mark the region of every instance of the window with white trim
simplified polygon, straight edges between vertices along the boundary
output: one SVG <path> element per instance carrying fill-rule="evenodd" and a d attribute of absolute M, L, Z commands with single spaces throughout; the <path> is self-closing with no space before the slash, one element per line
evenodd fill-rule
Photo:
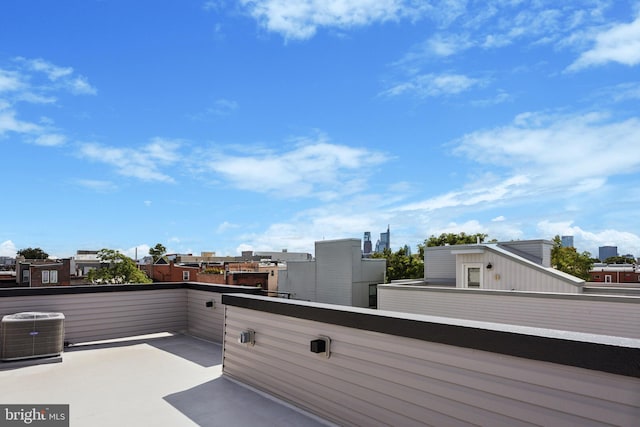
<path fill-rule="evenodd" d="M 49 282 L 49 270 L 42 270 L 42 277 L 41 282 L 44 284 L 48 284 Z"/>
<path fill-rule="evenodd" d="M 182 272 L 183 280 L 187 281 L 190 280 L 190 272 L 188 271 L 184 271 Z"/>
<path fill-rule="evenodd" d="M 56 270 L 50 270 L 49 275 L 50 283 L 58 283 L 58 271 Z"/>
<path fill-rule="evenodd" d="M 463 287 L 468 288 L 482 288 L 483 277 L 482 270 L 483 265 L 480 263 L 470 263 L 468 264 L 463 264 Z"/>

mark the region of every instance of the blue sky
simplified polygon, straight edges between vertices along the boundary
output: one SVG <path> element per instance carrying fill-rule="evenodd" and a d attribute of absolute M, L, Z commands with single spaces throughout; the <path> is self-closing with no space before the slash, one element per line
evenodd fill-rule
<path fill-rule="evenodd" d="M 0 176 L 5 191 L 0 228 L 0 255 L 14 255 L 17 248 L 40 247 L 55 257 L 71 256 L 79 249 L 111 248 L 142 256 L 158 242 L 173 252 L 234 255 L 245 249 L 313 252 L 315 240 L 356 237 L 370 230 L 375 239 L 390 224 L 392 248 L 415 246 L 431 235 L 446 232 L 483 232 L 498 240 L 550 238 L 557 234 L 574 234 L 577 248 L 597 254 L 598 245 L 617 245 L 620 252 L 640 255 L 640 5 L 638 1 L 401 0 L 59 1 L 4 0 L 0 5 Z"/>

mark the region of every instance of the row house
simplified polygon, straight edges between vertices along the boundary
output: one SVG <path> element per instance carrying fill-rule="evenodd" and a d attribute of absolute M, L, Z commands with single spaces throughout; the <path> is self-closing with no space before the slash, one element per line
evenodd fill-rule
<path fill-rule="evenodd" d="M 19 260 L 16 264 L 16 280 L 17 286 L 26 287 L 66 286 L 71 285 L 71 258 L 56 260 Z"/>
<path fill-rule="evenodd" d="M 596 264 L 589 273 L 591 282 L 608 283 L 633 283 L 637 284 L 640 283 L 640 268 L 634 265 L 628 264 Z"/>

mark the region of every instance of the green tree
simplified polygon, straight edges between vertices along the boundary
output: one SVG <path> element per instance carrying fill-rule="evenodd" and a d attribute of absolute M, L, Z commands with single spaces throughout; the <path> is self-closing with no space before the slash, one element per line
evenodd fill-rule
<path fill-rule="evenodd" d="M 152 283 L 151 279 L 142 271 L 138 269 L 136 264 L 132 259 L 116 250 L 106 249 L 100 249 L 97 255 L 101 262 L 108 265 L 100 268 L 91 270 L 88 274 L 88 279 L 95 284 L 112 284 L 135 283 Z"/>
<path fill-rule="evenodd" d="M 155 262 L 163 256 L 165 255 L 166 251 L 166 247 L 159 243 L 157 243 L 154 247 L 149 249 L 149 256 L 150 254 L 153 258 L 154 263 Z"/>
<path fill-rule="evenodd" d="M 49 254 L 45 252 L 40 248 L 33 248 L 29 247 L 29 248 L 22 249 L 16 252 L 18 256 L 22 256 L 26 259 L 47 259 L 49 256 Z"/>
<path fill-rule="evenodd" d="M 396 253 L 387 248 L 381 254 L 377 253 L 370 256 L 373 258 L 382 258 L 386 259 L 386 278 L 387 282 L 400 279 L 419 279 L 424 277 L 424 249 L 420 252 L 423 254 L 407 255 L 406 248 L 400 248 Z"/>
<path fill-rule="evenodd" d="M 609 264 L 633 264 L 637 261 L 632 257 L 624 256 L 616 256 L 614 257 L 610 257 L 605 259 L 603 262 Z"/>
<path fill-rule="evenodd" d="M 590 253 L 586 251 L 579 253 L 574 247 L 563 247 L 560 236 L 556 235 L 553 239 L 553 247 L 551 253 L 551 261 L 552 267 L 556 269 L 588 281 L 590 277 L 589 272 L 592 268 L 593 264 L 593 260 Z"/>
<path fill-rule="evenodd" d="M 433 235 L 424 241 L 427 247 L 443 246 L 448 245 L 475 244 L 479 240 L 481 244 L 489 236 L 483 233 L 479 233 L 468 235 L 463 232 L 457 234 L 455 233 L 443 233 L 437 237 Z"/>

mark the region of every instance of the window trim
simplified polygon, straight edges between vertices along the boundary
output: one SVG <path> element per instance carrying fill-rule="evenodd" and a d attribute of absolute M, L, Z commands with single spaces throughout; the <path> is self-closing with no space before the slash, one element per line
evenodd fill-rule
<path fill-rule="evenodd" d="M 462 263 L 462 287 L 464 288 L 479 289 L 483 289 L 483 263 Z M 476 267 L 479 271 L 479 286 L 469 286 L 468 281 L 468 273 L 469 269 L 476 269 Z"/>
<path fill-rule="evenodd" d="M 182 273 L 182 280 L 187 281 L 191 280 L 190 279 L 190 271 L 186 270 L 183 270 Z"/>
<path fill-rule="evenodd" d="M 49 270 L 42 270 L 41 273 L 41 283 L 45 284 L 49 284 L 50 282 L 50 277 Z"/>

